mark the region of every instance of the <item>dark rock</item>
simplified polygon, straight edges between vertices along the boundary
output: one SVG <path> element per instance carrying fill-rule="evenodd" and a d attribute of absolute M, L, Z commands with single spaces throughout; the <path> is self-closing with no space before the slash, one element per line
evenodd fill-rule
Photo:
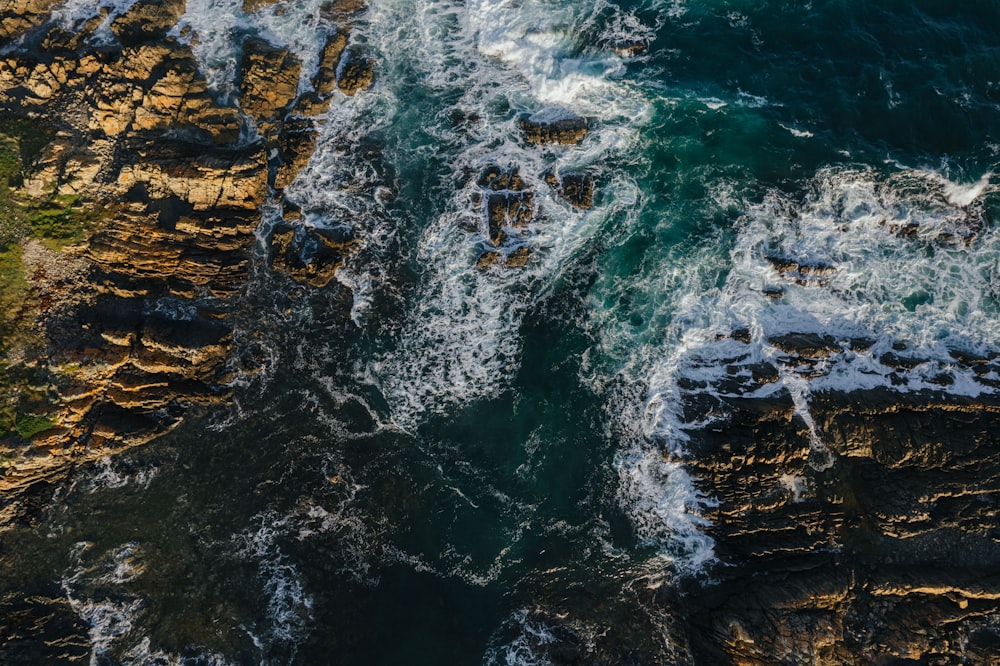
<path fill-rule="evenodd" d="M 519 124 L 524 134 L 526 141 L 531 144 L 555 144 L 574 145 L 580 143 L 585 137 L 588 131 L 588 124 L 586 119 L 572 114 L 565 114 L 556 116 L 543 113 L 524 117 L 520 119 Z"/>
<path fill-rule="evenodd" d="M 749 328 L 740 328 L 733 331 L 731 335 L 732 339 L 748 345 L 751 341 L 751 334 Z"/>
<path fill-rule="evenodd" d="M 363 90 L 367 89 L 372 83 L 374 76 L 374 64 L 371 59 L 363 55 L 360 50 L 352 48 L 345 52 L 339 66 L 337 85 L 344 94 L 352 96 Z"/>
<path fill-rule="evenodd" d="M 285 224 L 279 224 L 274 230 L 271 242 L 271 264 L 274 269 L 284 272 L 297 281 L 306 283 L 316 287 L 324 287 L 334 280 L 337 271 L 352 253 L 359 240 L 350 233 L 343 231 L 302 227 Z"/>
<path fill-rule="evenodd" d="M 544 173 L 544 179 L 548 185 L 573 206 L 582 209 L 589 209 L 593 207 L 594 182 L 593 177 L 588 174 L 567 174 L 557 177 L 552 171 Z"/>
<path fill-rule="evenodd" d="M 810 333 L 794 333 L 767 338 L 768 342 L 773 346 L 789 354 L 810 359 L 824 358 L 832 354 L 840 352 L 842 349 L 838 342 L 832 337 Z"/>
<path fill-rule="evenodd" d="M 338 31 L 328 36 L 321 52 L 317 72 L 313 79 L 313 84 L 317 92 L 321 95 L 328 95 L 332 93 L 337 84 L 337 68 L 348 42 L 348 34 L 343 31 Z"/>
<path fill-rule="evenodd" d="M 122 15 L 112 21 L 110 29 L 123 44 L 135 44 L 140 42 L 161 39 L 176 25 L 178 20 L 184 13 L 186 9 L 186 0 L 139 0 Z"/>

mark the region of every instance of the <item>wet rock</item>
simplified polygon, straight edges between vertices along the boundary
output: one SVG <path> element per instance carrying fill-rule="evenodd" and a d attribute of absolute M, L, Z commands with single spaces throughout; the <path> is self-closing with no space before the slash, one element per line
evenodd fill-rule
<path fill-rule="evenodd" d="M 731 335 L 732 339 L 745 344 L 749 344 L 752 338 L 750 330 L 746 328 L 740 328 L 733 331 Z"/>
<path fill-rule="evenodd" d="M 593 207 L 594 182 L 593 177 L 588 174 L 579 174 L 573 173 L 557 176 L 550 171 L 544 174 L 545 181 L 558 195 L 569 202 L 572 206 L 582 209 L 589 209 Z"/>
<path fill-rule="evenodd" d="M 829 278 L 836 273 L 836 269 L 831 265 L 821 262 L 801 262 L 784 257 L 776 256 L 767 256 L 766 259 L 782 277 L 802 286 L 824 286 L 829 282 Z"/>
<path fill-rule="evenodd" d="M 504 168 L 494 165 L 484 168 L 476 183 L 485 190 L 480 200 L 485 204 L 488 237 L 495 247 L 502 245 L 507 237 L 506 228 L 525 228 L 534 219 L 534 209 L 533 192 L 527 191 L 516 166 Z"/>
<path fill-rule="evenodd" d="M 841 347 L 835 339 L 829 336 L 810 333 L 806 334 L 799 333 L 768 337 L 768 343 L 786 353 L 799 357 L 811 359 L 820 359 L 842 351 Z"/>
<path fill-rule="evenodd" d="M 566 113 L 551 114 L 547 113 L 541 113 L 521 118 L 519 124 L 524 134 L 525 140 L 531 144 L 553 144 L 574 145 L 580 143 L 585 137 L 588 131 L 588 124 L 585 118 Z"/>
<path fill-rule="evenodd" d="M 352 252 L 358 241 L 352 234 L 346 231 L 311 228 L 281 224 L 274 229 L 271 242 L 271 264 L 274 269 L 284 272 L 296 280 L 317 287 L 324 287 L 334 280 L 337 271 Z"/>
<path fill-rule="evenodd" d="M 374 76 L 374 64 L 372 60 L 364 55 L 360 50 L 351 48 L 346 51 L 340 63 L 337 79 L 337 86 L 345 95 L 352 96 L 366 89 L 372 84 Z"/>
<path fill-rule="evenodd" d="M 608 42 L 607 47 L 622 57 L 634 57 L 646 51 L 648 47 L 647 43 L 643 40 L 635 39 L 616 39 Z"/>
<path fill-rule="evenodd" d="M 287 121 L 278 141 L 279 153 L 281 163 L 275 172 L 274 187 L 280 190 L 288 186 L 308 163 L 316 147 L 318 133 L 311 122 L 295 121 Z"/>
<path fill-rule="evenodd" d="M 957 646 L 976 644 L 977 655 L 992 646 L 1000 600 L 1000 546 L 994 535 L 999 487 L 993 482 L 1000 459 L 988 436 L 1000 415 L 997 401 L 875 390 L 848 393 L 814 393 L 809 407 L 823 446 L 829 447 L 829 466 L 813 466 L 814 447 L 806 427 L 789 410 L 791 400 L 729 399 L 724 405 L 727 415 L 715 431 L 692 431 L 690 468 L 705 493 L 720 502 L 706 513 L 722 565 L 709 571 L 710 584 L 691 580 L 684 597 L 695 663 L 793 663 L 805 659 L 821 663 L 855 663 L 860 656 L 886 662 L 948 663 Z M 719 410 L 718 402 L 702 403 L 700 410 Z"/>
<path fill-rule="evenodd" d="M 486 196 L 487 215 L 489 238 L 496 246 L 502 244 L 505 238 L 504 227 L 524 227 L 531 222 L 533 215 L 533 193 L 524 191 L 516 192 L 510 191 L 508 192 L 491 192 Z"/>
<path fill-rule="evenodd" d="M 241 107 L 267 129 L 275 121 L 282 117 L 296 98 L 301 68 L 300 60 L 286 49 L 275 48 L 262 39 L 250 39 L 244 45 L 244 52 L 241 67 L 241 92 L 240 101 Z"/>
<path fill-rule="evenodd" d="M 323 96 L 331 94 L 337 84 L 337 68 L 348 42 L 348 36 L 346 32 L 338 31 L 327 37 L 320 55 L 317 72 L 312 81 L 317 93 Z"/>
<path fill-rule="evenodd" d="M 123 44 L 134 44 L 140 42 L 163 38 L 175 25 L 186 9 L 186 0 L 138 0 L 123 14 L 112 21 L 110 29 Z"/>
<path fill-rule="evenodd" d="M 243 8 L 244 12 L 251 13 L 256 12 L 267 7 L 277 4 L 281 0 L 243 0 Z"/>
<path fill-rule="evenodd" d="M 497 251 L 488 251 L 482 254 L 477 260 L 476 267 L 480 270 L 485 270 L 501 264 L 506 268 L 513 269 L 525 267 L 530 259 L 531 253 L 530 248 L 522 246 L 513 250 L 505 255 L 501 252 Z"/>

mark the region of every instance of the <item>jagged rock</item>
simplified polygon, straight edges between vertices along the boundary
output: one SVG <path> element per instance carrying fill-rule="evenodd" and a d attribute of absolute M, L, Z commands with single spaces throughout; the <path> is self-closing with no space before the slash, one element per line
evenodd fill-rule
<path fill-rule="evenodd" d="M 271 243 L 271 264 L 274 269 L 284 272 L 296 280 L 317 287 L 326 287 L 335 277 L 336 271 L 341 267 L 358 242 L 351 234 L 336 230 L 321 229 L 279 224 L 273 232 Z"/>
<path fill-rule="evenodd" d="M 374 62 L 365 56 L 357 49 L 348 49 L 344 54 L 340 63 L 337 80 L 338 87 L 345 95 L 352 96 L 363 90 L 367 89 L 372 83 L 374 76 Z"/>
<path fill-rule="evenodd" d="M 350 25 L 349 21 L 365 10 L 365 0 L 330 0 L 322 5 L 321 10 L 324 17 L 339 24 Z"/>
<path fill-rule="evenodd" d="M 61 4 L 63 0 L 8 0 L 0 10 L 0 41 L 11 41 L 34 27 L 41 25 L 54 8 Z"/>
<path fill-rule="evenodd" d="M 531 252 L 529 248 L 522 246 L 505 255 L 497 251 L 488 251 L 484 253 L 477 259 L 476 266 L 478 270 L 485 270 L 502 262 L 506 268 L 522 268 L 527 265 Z"/>
<path fill-rule="evenodd" d="M 825 358 L 830 355 L 840 352 L 842 349 L 838 342 L 833 337 L 809 333 L 792 333 L 790 334 L 768 337 L 768 343 L 786 353 L 799 357 L 814 359 Z"/>
<path fill-rule="evenodd" d="M 488 238 L 496 246 L 502 245 L 506 238 L 505 227 L 524 228 L 533 220 L 534 214 L 533 193 L 527 190 L 516 166 L 505 168 L 490 164 L 480 175 L 477 184 L 486 190 L 481 200 L 485 202 Z"/>
<path fill-rule="evenodd" d="M 649 47 L 645 41 L 636 39 L 616 39 L 607 43 L 608 48 L 623 57 L 634 57 L 644 52 Z"/>
<path fill-rule="evenodd" d="M 324 96 L 332 93 L 337 84 L 337 73 L 338 65 L 347 46 L 348 40 L 347 32 L 337 31 L 327 37 L 320 55 L 317 72 L 312 81 L 317 93 Z"/>
<path fill-rule="evenodd" d="M 973 655 L 987 654 L 1000 608 L 1000 548 L 997 531 L 1000 454 L 989 442 L 1000 411 L 998 402 L 876 389 L 851 393 L 813 393 L 809 408 L 829 464 L 818 464 L 816 445 L 787 392 L 768 399 L 714 398 L 697 403 L 687 394 L 695 418 L 710 411 L 727 415 L 710 430 L 691 430 L 689 466 L 704 493 L 719 502 L 705 511 L 721 562 L 708 574 L 712 582 L 691 581 L 684 593 L 695 663 L 855 663 L 859 654 L 888 663 L 909 658 L 924 663 L 946 663 L 960 646 L 974 645 Z"/>
<path fill-rule="evenodd" d="M 573 173 L 557 176 L 551 171 L 544 174 L 545 181 L 558 195 L 566 200 L 576 208 L 588 209 L 593 208 L 594 178 L 588 174 L 577 174 Z"/>
<path fill-rule="evenodd" d="M 318 134 L 311 122 L 298 122 L 288 121 L 279 139 L 279 146 L 281 163 L 276 172 L 274 183 L 275 189 L 282 189 L 288 186 L 306 165 L 315 149 Z"/>
<path fill-rule="evenodd" d="M 112 21 L 110 28 L 123 44 L 133 44 L 137 42 L 163 38 L 185 12 L 186 8 L 186 0 L 138 0 L 123 14 Z"/>
<path fill-rule="evenodd" d="M 530 223 L 533 217 L 533 193 L 525 191 L 502 191 L 500 192 L 491 192 L 486 195 L 487 222 L 489 238 L 494 245 L 499 245 L 503 243 L 506 237 L 503 227 L 523 227 Z"/>
<path fill-rule="evenodd" d="M 782 277 L 803 286 L 824 286 L 829 283 L 829 278 L 836 273 L 836 268 L 823 262 L 801 262 L 784 257 L 776 256 L 767 256 L 766 259 Z"/>
<path fill-rule="evenodd" d="M 524 133 L 525 139 L 529 144 L 555 144 L 574 145 L 580 143 L 585 137 L 588 131 L 588 124 L 586 119 L 575 115 L 563 113 L 557 114 L 542 113 L 521 118 L 519 122 L 520 127 Z"/>
<path fill-rule="evenodd" d="M 300 60 L 286 49 L 275 48 L 262 39 L 252 39 L 245 42 L 241 70 L 242 74 L 240 102 L 242 109 L 266 127 L 283 116 L 296 98 L 301 67 Z"/>
<path fill-rule="evenodd" d="M 252 13 L 275 4 L 280 0 L 243 0 L 243 10 L 248 13 Z"/>

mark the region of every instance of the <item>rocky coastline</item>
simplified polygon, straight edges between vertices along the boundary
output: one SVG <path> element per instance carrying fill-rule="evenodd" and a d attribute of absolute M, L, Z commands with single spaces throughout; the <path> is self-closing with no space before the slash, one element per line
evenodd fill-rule
<path fill-rule="evenodd" d="M 11 166 L 5 199 L 26 221 L 5 236 L 10 278 L 24 306 L 5 314 L 5 417 L 2 459 L 0 525 L 32 520 L 30 507 L 75 466 L 143 443 L 176 427 L 189 407 L 224 401 L 234 374 L 245 370 L 232 355 L 231 304 L 247 281 L 264 204 L 283 205 L 283 193 L 315 149 L 318 117 L 333 103 L 345 103 L 372 83 L 375 64 L 357 47 L 349 45 L 352 22 L 364 6 L 354 2 L 331 2 L 325 11 L 334 28 L 323 45 L 315 74 L 306 82 L 299 57 L 256 36 L 245 36 L 233 101 L 213 94 L 191 51 L 196 35 L 176 35 L 186 2 L 141 0 L 119 15 L 102 13 L 70 25 L 51 14 L 61 3 L 21 0 L 9 4 L 0 18 L 0 36 L 8 45 L 0 59 L 0 110 Z M 321 238 L 326 249 L 317 256 L 302 257 L 302 240 L 317 234 L 290 212 L 288 222 L 273 234 L 273 268 L 315 285 L 326 285 L 356 244 L 352 239 Z M 35 223 L 45 212 L 63 226 Z M 274 3 L 247 3 L 245 11 L 257 11 Z"/>

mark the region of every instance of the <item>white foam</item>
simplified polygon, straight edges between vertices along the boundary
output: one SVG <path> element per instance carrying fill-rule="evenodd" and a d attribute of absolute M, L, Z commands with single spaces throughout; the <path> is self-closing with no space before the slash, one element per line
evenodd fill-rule
<path fill-rule="evenodd" d="M 130 635 L 144 611 L 145 605 L 142 599 L 120 590 L 121 586 L 134 580 L 144 572 L 137 544 L 129 543 L 98 557 L 96 563 L 89 565 L 84 564 L 84 558 L 93 545 L 88 542 L 77 542 L 71 551 L 72 568 L 63 577 L 61 583 L 70 608 L 88 624 L 88 638 L 91 650 L 90 665 L 96 666 L 115 644 Z M 108 589 L 112 594 L 101 593 Z"/>
<path fill-rule="evenodd" d="M 786 130 L 794 136 L 800 138 L 811 138 L 815 135 L 811 132 L 806 130 L 802 130 L 779 123 L 779 126 Z"/>
<path fill-rule="evenodd" d="M 517 332 L 523 314 L 594 232 L 637 197 L 628 181 L 609 182 L 607 204 L 585 213 L 555 198 L 538 175 L 550 167 L 557 172 L 589 170 L 599 175 L 604 161 L 633 153 L 652 107 L 620 80 L 621 60 L 602 51 L 580 54 L 577 34 L 596 19 L 589 9 L 580 5 L 533 2 L 472 2 L 460 7 L 450 2 L 432 1 L 403 5 L 374 2 L 371 9 L 369 39 L 381 52 L 387 72 L 416 67 L 430 94 L 460 99 L 455 108 L 482 119 L 464 133 L 449 170 L 472 175 L 435 219 L 424 221 L 416 258 L 423 275 L 398 349 L 363 369 L 364 380 L 384 390 L 394 408 L 394 418 L 401 427 L 410 428 L 429 414 L 446 412 L 463 403 L 493 395 L 502 390 L 519 363 L 520 338 Z M 489 164 L 518 166 L 545 219 L 514 239 L 508 249 L 521 244 L 534 253 L 526 269 L 482 271 L 474 267 L 477 256 L 487 247 L 481 214 L 469 203 L 478 190 L 474 176 Z M 580 147 L 546 150 L 524 145 L 511 105 L 516 111 L 551 118 L 573 114 L 598 119 Z M 442 142 L 456 142 L 455 134 L 442 131 Z M 382 90 L 385 100 L 395 102 L 392 90 Z M 465 230 L 470 225 L 481 230 L 471 234 Z"/>
<path fill-rule="evenodd" d="M 551 628 L 540 621 L 530 618 L 527 610 L 521 610 L 514 613 L 497 633 L 512 626 L 517 633 L 513 639 L 502 645 L 489 647 L 483 659 L 484 666 L 550 666 L 553 662 L 541 652 L 540 648 L 555 643 L 557 639 Z"/>
<path fill-rule="evenodd" d="M 287 0 L 278 4 L 264 7 L 253 13 L 244 13 L 242 0 L 187 0 L 186 11 L 171 34 L 191 44 L 192 50 L 212 90 L 222 98 L 233 98 L 242 50 L 242 35 L 258 35 L 276 46 L 288 49 L 302 61 L 301 85 L 308 88 L 308 80 L 316 71 L 321 50 L 326 38 L 336 27 L 322 16 L 323 0 Z"/>

